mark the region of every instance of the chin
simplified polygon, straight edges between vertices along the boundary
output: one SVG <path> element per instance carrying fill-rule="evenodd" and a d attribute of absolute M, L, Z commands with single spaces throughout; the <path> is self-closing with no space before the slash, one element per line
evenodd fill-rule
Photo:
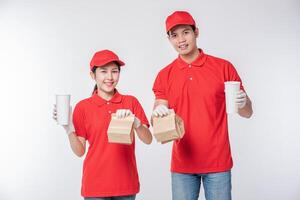
<path fill-rule="evenodd" d="M 188 55 L 192 52 L 189 50 L 179 50 L 179 54 L 182 55 Z"/>

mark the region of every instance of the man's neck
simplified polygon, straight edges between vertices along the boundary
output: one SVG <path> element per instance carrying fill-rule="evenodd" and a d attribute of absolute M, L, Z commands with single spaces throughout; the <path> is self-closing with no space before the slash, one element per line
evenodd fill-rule
<path fill-rule="evenodd" d="M 189 64 L 196 60 L 200 53 L 198 49 L 196 47 L 196 49 L 189 53 L 190 54 L 180 55 L 180 56 L 182 60 Z"/>

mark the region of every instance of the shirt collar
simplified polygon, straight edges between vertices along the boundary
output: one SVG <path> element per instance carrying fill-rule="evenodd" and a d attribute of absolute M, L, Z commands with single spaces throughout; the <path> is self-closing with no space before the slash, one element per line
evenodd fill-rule
<path fill-rule="evenodd" d="M 115 88 L 115 93 L 111 99 L 110 100 L 106 100 L 99 96 L 96 90 L 95 92 L 94 92 L 91 98 L 91 99 L 97 106 L 101 106 L 108 103 L 108 102 L 115 103 L 120 103 L 122 100 L 122 96 Z"/>
<path fill-rule="evenodd" d="M 180 54 L 177 59 L 178 67 L 181 69 L 183 69 L 189 66 L 190 65 L 197 67 L 201 67 L 205 62 L 207 58 L 207 56 L 203 51 L 202 49 L 199 49 L 199 54 L 197 58 L 190 64 L 186 63 L 180 56 Z"/>

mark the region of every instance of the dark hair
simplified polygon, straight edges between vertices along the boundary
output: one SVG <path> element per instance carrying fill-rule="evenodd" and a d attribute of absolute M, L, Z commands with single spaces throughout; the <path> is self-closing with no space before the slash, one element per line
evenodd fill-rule
<path fill-rule="evenodd" d="M 194 33 L 196 29 L 196 26 L 194 25 L 189 25 L 192 29 Z M 168 36 L 170 36 L 170 34 L 171 30 L 170 29 L 167 33 Z"/>
<path fill-rule="evenodd" d="M 113 61 L 113 63 L 115 63 L 118 67 L 119 73 L 121 71 L 120 64 L 117 62 Z M 99 66 L 94 66 L 91 71 L 95 74 L 97 68 L 99 68 Z M 96 93 L 94 92 L 97 91 L 98 88 L 96 83 L 95 86 L 94 86 L 92 94 Z"/>

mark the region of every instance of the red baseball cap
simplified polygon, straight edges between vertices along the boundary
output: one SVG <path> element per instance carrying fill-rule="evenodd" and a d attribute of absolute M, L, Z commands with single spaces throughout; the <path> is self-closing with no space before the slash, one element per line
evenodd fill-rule
<path fill-rule="evenodd" d="M 90 63 L 90 69 L 92 70 L 94 66 L 101 67 L 111 62 L 116 62 L 121 66 L 125 65 L 125 63 L 119 59 L 119 57 L 113 52 L 109 50 L 103 50 L 95 53 Z"/>
<path fill-rule="evenodd" d="M 167 17 L 166 22 L 166 31 L 168 32 L 174 27 L 178 25 L 191 25 L 196 26 L 196 24 L 192 16 L 188 12 L 184 11 L 176 11 Z"/>

